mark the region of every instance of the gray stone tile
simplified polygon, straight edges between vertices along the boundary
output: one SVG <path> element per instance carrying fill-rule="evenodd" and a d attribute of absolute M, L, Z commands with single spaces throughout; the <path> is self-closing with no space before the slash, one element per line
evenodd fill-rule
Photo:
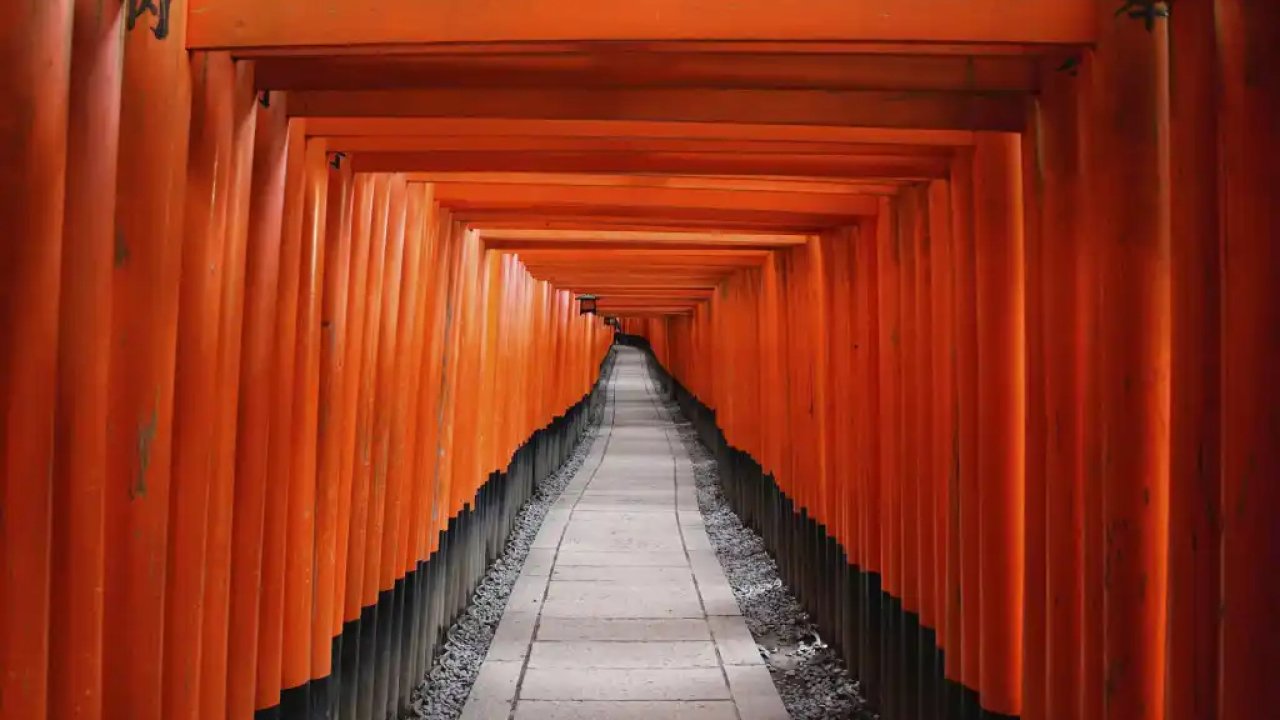
<path fill-rule="evenodd" d="M 542 604 L 549 578 L 545 576 L 529 575 L 523 574 L 517 579 L 507 603 L 505 612 L 524 612 L 537 613 Z"/>
<path fill-rule="evenodd" d="M 522 661 L 527 656 L 537 622 L 537 614 L 533 612 L 522 612 L 508 611 L 503 614 L 492 640 L 485 661 Z"/>
<path fill-rule="evenodd" d="M 567 672 L 561 669 L 530 669 L 526 671 L 519 698 L 534 700 L 616 700 L 625 701 L 648 700 L 720 700 L 731 698 L 720 668 L 647 669 L 585 669 Z"/>
<path fill-rule="evenodd" d="M 556 568 L 553 574 L 553 580 L 570 581 L 582 581 L 639 584 L 685 583 L 692 579 L 691 570 L 687 567 L 667 567 L 663 566 L 647 567 L 586 566 L 561 565 Z"/>
<path fill-rule="evenodd" d="M 727 665 L 743 665 L 764 664 L 757 645 L 742 616 L 710 616 L 707 620 L 721 659 Z"/>
<path fill-rule="evenodd" d="M 695 527 L 691 526 L 687 526 L 683 528 L 682 533 L 684 545 L 688 551 L 708 551 L 713 550 L 709 537 L 703 527 L 700 525 Z"/>
<path fill-rule="evenodd" d="M 683 551 L 656 551 L 610 552 L 563 550 L 557 555 L 556 567 L 581 565 L 586 566 L 634 567 L 689 567 L 689 560 Z"/>
<path fill-rule="evenodd" d="M 742 720 L 789 720 L 789 716 L 778 694 L 767 668 L 763 665 L 738 666 L 730 665 L 724 668 L 731 688 L 734 701 L 739 710 Z"/>
<path fill-rule="evenodd" d="M 521 573 L 525 575 L 542 576 L 548 576 L 551 574 L 553 565 L 555 558 L 555 552 L 554 548 L 535 548 L 530 550 Z"/>
<path fill-rule="evenodd" d="M 543 617 L 538 627 L 537 634 L 538 641 L 581 641 L 586 640 L 609 641 L 678 641 L 709 640 L 711 636 L 707 622 L 700 618 L 653 619 L 609 618 L 563 618 Z"/>
<path fill-rule="evenodd" d="M 621 702 L 599 701 L 525 701 L 518 702 L 515 714 L 517 720 L 734 720 L 738 715 L 732 702 L 724 701 L 701 702 L 695 701 L 637 701 Z"/>
<path fill-rule="evenodd" d="M 602 668 L 673 668 L 718 667 L 719 661 L 714 643 L 705 641 L 667 642 L 613 642 L 589 641 L 548 642 L 541 641 L 533 643 L 528 668 L 562 668 L 567 669 Z"/>
<path fill-rule="evenodd" d="M 467 720 L 489 720 L 493 718 L 506 717 L 515 698 L 523 662 L 512 662 L 486 661 L 482 666 L 466 703 L 461 717 Z"/>
<path fill-rule="evenodd" d="M 702 607 L 692 582 L 686 585 L 666 584 L 657 593 L 653 587 L 611 583 L 573 582 L 551 581 L 542 612 L 544 617 L 689 618 L 703 618 Z"/>

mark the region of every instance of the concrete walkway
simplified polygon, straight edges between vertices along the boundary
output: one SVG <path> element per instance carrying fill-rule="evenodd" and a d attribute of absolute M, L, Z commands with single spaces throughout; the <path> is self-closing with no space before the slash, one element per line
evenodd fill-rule
<path fill-rule="evenodd" d="M 545 519 L 512 595 L 462 715 L 464 719 L 587 720 L 670 718 L 697 720 L 779 720 L 788 718 L 708 539 L 696 501 L 692 464 L 652 388 L 641 352 L 619 347 L 604 420 L 585 462 Z"/>

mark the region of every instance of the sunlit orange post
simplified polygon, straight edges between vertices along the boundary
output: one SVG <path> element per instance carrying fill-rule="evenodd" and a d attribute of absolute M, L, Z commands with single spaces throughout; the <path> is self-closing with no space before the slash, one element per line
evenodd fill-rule
<path fill-rule="evenodd" d="M 295 346 L 292 432 L 286 524 L 285 593 L 281 690 L 297 688 L 311 680 L 311 649 L 313 624 L 322 624 L 313 617 L 315 570 L 317 437 L 322 298 L 323 294 L 328 187 L 328 161 L 324 139 L 308 138 L 305 143 L 301 197 L 300 258 L 295 327 Z M 287 716 L 300 709 L 291 703 L 304 703 L 305 696 L 292 695 L 283 710 Z"/>
<path fill-rule="evenodd" d="M 284 638 L 289 511 L 288 498 L 293 470 L 293 439 L 295 431 L 295 384 L 299 286 L 301 282 L 303 208 L 306 194 L 305 121 L 292 117 L 288 122 L 285 156 L 285 170 L 278 279 L 271 392 L 275 396 L 271 410 L 265 523 L 262 539 L 262 561 L 259 619 L 259 641 L 256 688 L 256 709 L 269 708 L 279 704 L 285 651 Z"/>
<path fill-rule="evenodd" d="M 1044 397 L 1047 434 L 1044 452 L 1046 574 L 1045 578 L 1046 616 L 1045 717 L 1051 720 L 1080 720 L 1082 667 L 1080 652 L 1084 594 L 1083 575 L 1084 395 L 1083 388 L 1084 318 L 1081 311 L 1081 296 L 1090 290 L 1083 282 L 1083 256 L 1089 244 L 1083 233 L 1084 178 L 1079 133 L 1079 80 L 1062 72 L 1044 73 L 1044 90 L 1039 101 L 1040 165 L 1043 175 L 1041 226 L 1042 338 L 1045 387 Z"/>
<path fill-rule="evenodd" d="M 182 244 L 173 240 L 183 235 L 183 211 L 187 181 L 188 135 L 192 103 L 188 53 L 185 48 L 186 3 L 176 3 L 163 18 L 145 14 L 126 32 L 123 75 L 115 233 L 108 424 L 107 506 L 103 705 L 114 713 L 139 720 L 162 719 L 163 626 L 170 501 L 172 422 Z"/>
<path fill-rule="evenodd" d="M 1242 720 L 1270 710 L 1280 698 L 1280 686 L 1268 670 L 1280 661 L 1280 580 L 1274 570 L 1280 560 L 1280 527 L 1275 523 L 1274 510 L 1280 503 L 1280 386 L 1275 375 L 1280 349 L 1280 318 L 1276 293 L 1280 285 L 1280 205 L 1276 204 L 1277 164 L 1280 140 L 1273 129 L 1280 114 L 1280 76 L 1266 68 L 1275 68 L 1280 50 L 1280 5 L 1221 0 L 1216 2 L 1220 63 L 1223 215 L 1222 440 L 1222 620 L 1219 716 L 1223 720 Z"/>
<path fill-rule="evenodd" d="M 231 158 L 233 147 L 233 67 L 229 54 L 201 52 L 191 57 L 193 104 L 184 216 L 185 226 L 179 306 L 173 441 L 173 475 L 181 480 L 171 490 L 169 545 L 164 624 L 164 717 L 191 718 L 198 716 L 208 508 L 215 434 L 208 431 L 209 418 L 216 417 L 214 378 L 217 372 L 222 277 Z"/>
<path fill-rule="evenodd" d="M 986 711 L 1018 716 L 1021 705 L 1021 669 L 1023 565 L 1023 496 L 1025 432 L 1025 373 L 1022 181 L 1018 136 L 1005 134 L 979 134 L 974 151 L 974 207 L 975 275 L 978 345 L 978 447 L 981 577 L 980 703 Z"/>
<path fill-rule="evenodd" d="M 385 528 L 380 556 L 379 581 L 380 592 L 392 592 L 386 624 L 389 629 L 388 646 L 380 649 L 381 674 L 385 675 L 387 686 L 379 713 L 398 715 L 398 662 L 400 658 L 404 588 L 397 583 L 403 576 L 403 563 L 401 555 L 401 536 L 406 532 L 404 511 L 408 507 L 412 461 L 406 441 L 409 419 L 412 415 L 415 396 L 412 375 L 419 361 L 417 329 L 418 300 L 424 289 L 420 282 L 422 247 L 420 230 L 423 219 L 423 197 L 420 185 L 415 183 L 406 185 L 403 213 L 399 222 L 401 252 L 398 305 L 396 316 L 396 339 L 392 381 L 393 389 L 385 471 L 386 497 L 384 510 Z"/>
<path fill-rule="evenodd" d="M 0 715 L 7 717 L 44 717 L 47 709 L 51 570 L 52 488 L 44 481 L 55 469 L 53 433 L 58 372 L 59 296 L 63 244 L 65 164 L 68 144 L 68 95 L 71 66 L 73 2 L 6 4 L 0 12 L 0 165 L 0 214 L 10 224 L 0 245 L 0 405 L 4 417 L 0 430 L 0 501 L 5 517 L 0 530 L 0 638 Z M 77 88 L 77 108 L 82 107 L 83 92 Z M 54 592 L 66 593 L 73 587 L 61 587 Z"/>
<path fill-rule="evenodd" d="M 234 65 L 233 96 L 233 141 L 227 209 L 220 301 L 216 385 L 219 394 L 216 400 L 214 452 L 210 483 L 206 543 L 205 597 L 202 627 L 200 685 L 200 717 L 219 717 L 227 715 L 231 587 L 238 417 L 241 372 L 242 332 L 245 322 L 246 274 L 245 270 L 256 130 L 256 97 L 253 84 L 254 68 L 252 61 L 238 61 Z"/>
<path fill-rule="evenodd" d="M 225 690 L 227 713 L 231 716 L 248 716 L 255 708 L 259 620 L 264 528 L 269 480 L 269 446 L 272 417 L 276 409 L 275 341 L 282 219 L 288 140 L 287 119 L 279 97 L 273 105 L 250 110 L 256 114 L 245 266 L 244 305 L 240 364 L 238 421 L 235 439 L 235 475 L 232 520 L 228 658 L 236 659 L 228 664 Z"/>
<path fill-rule="evenodd" d="M 48 712 L 51 717 L 93 720 L 102 717 L 103 587 L 105 581 L 104 508 L 112 263 L 123 44 L 121 8 L 104 9 L 96 2 L 77 2 L 75 8 L 72 48 L 67 155 L 76 160 L 67 166 L 58 334 L 58 387 L 53 478 L 54 533 L 51 539 L 53 585 L 50 597 L 49 668 Z M 19 228 L 11 228 L 15 238 L 32 244 L 46 241 L 20 234 Z M 11 710 L 0 700 L 0 715 Z M 10 580 L 11 586 L 21 588 L 23 583 Z M 6 604 L 0 612 L 12 612 Z"/>
<path fill-rule="evenodd" d="M 334 632 L 342 631 L 339 667 L 334 669 L 340 684 L 338 716 L 351 716 L 355 709 L 355 682 L 359 653 L 359 622 L 361 609 L 358 589 L 353 590 L 353 564 L 356 560 L 352 547 L 364 519 L 357 503 L 356 466 L 360 443 L 358 424 L 367 369 L 365 364 L 370 296 L 368 292 L 372 221 L 374 209 L 374 178 L 369 175 L 355 176 L 350 221 L 351 246 L 347 285 L 346 334 L 341 385 L 343 396 L 337 403 L 342 412 L 331 420 L 339 426 L 334 441 L 338 443 L 338 522 L 335 553 L 337 569 L 334 582 Z"/>
<path fill-rule="evenodd" d="M 382 270 L 378 339 L 375 361 L 376 382 L 372 413 L 370 452 L 370 484 L 362 601 L 365 607 L 375 607 L 374 621 L 362 627 L 360 711 L 381 716 L 386 702 L 387 673 L 383 658 L 388 649 L 384 642 L 391 619 L 389 615 L 390 605 L 381 603 L 383 591 L 391 589 L 384 584 L 383 551 L 389 529 L 387 520 L 388 486 L 394 396 L 399 390 L 396 380 L 396 353 L 401 350 L 399 328 L 403 265 L 404 260 L 406 183 L 403 175 L 394 175 L 389 179 L 385 231 L 385 246 Z M 368 655 L 364 644 L 366 629 L 369 633 Z M 363 677 L 367 669 L 371 683 L 365 683 Z"/>
<path fill-rule="evenodd" d="M 337 593 L 338 579 L 345 570 L 345 557 L 337 555 L 340 518 L 349 515 L 349 500 L 343 494 L 341 458 L 345 447 L 345 422 L 355 402 L 347 393 L 348 378 L 355 377 L 346 371 L 349 319 L 348 310 L 355 301 L 349 294 L 352 259 L 352 218 L 354 206 L 354 179 L 350 164 L 330 154 L 325 205 L 323 294 L 321 302 L 317 423 L 315 574 L 314 617 L 312 622 L 310 672 L 312 679 L 328 678 L 330 694 L 334 689 L 333 640 L 342 630 L 341 602 Z M 330 707 L 333 694 L 312 699 L 322 707 Z"/>
<path fill-rule="evenodd" d="M 1106 12 L 1110 2 L 1098 2 L 1102 28 L 1093 71 L 1091 202 L 1095 213 L 1090 231 L 1098 244 L 1100 302 L 1098 343 L 1092 348 L 1099 362 L 1102 508 L 1105 568 L 1103 633 L 1104 699 L 1106 716 L 1144 720 L 1164 717 L 1165 606 L 1169 452 L 1170 281 L 1168 61 L 1167 24 L 1161 20 L 1149 31 L 1141 20 Z"/>

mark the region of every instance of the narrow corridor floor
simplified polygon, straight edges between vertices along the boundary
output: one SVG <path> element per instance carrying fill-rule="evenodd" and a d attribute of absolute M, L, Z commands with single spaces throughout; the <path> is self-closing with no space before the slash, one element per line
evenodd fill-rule
<path fill-rule="evenodd" d="M 784 720 L 788 717 L 707 536 L 697 504 L 693 466 L 666 411 L 656 399 L 641 352 L 622 347 L 608 385 L 608 405 L 588 457 L 543 522 L 461 716 L 467 720 L 630 720 L 669 718 L 696 720 Z"/>

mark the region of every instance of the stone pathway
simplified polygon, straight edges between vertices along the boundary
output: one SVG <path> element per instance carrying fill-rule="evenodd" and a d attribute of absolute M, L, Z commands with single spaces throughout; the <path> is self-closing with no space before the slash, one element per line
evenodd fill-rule
<path fill-rule="evenodd" d="M 696 500 L 693 468 L 669 418 L 654 395 L 641 352 L 622 347 L 611 379 L 605 419 L 585 462 L 544 521 L 508 604 L 462 715 L 465 720 L 635 720 L 657 718 L 700 720 L 784 720 L 788 717 L 739 609 L 706 533 Z"/>

